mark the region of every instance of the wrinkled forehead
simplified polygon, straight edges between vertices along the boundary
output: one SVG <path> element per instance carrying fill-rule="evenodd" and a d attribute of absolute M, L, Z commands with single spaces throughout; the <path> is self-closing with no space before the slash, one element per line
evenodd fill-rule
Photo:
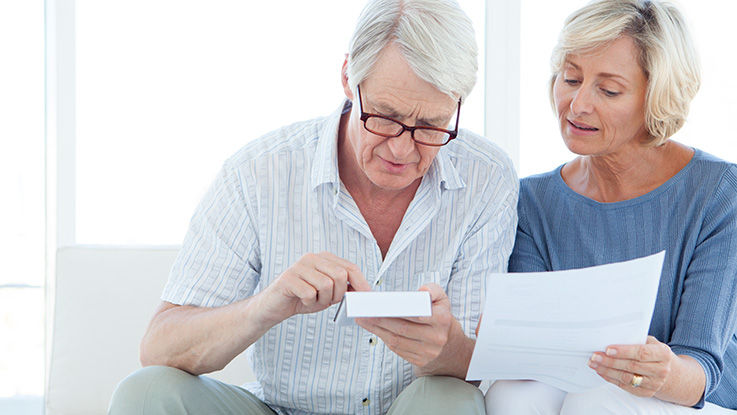
<path fill-rule="evenodd" d="M 436 126 L 443 126 L 456 117 L 460 105 L 445 94 L 435 95 L 429 95 L 423 94 L 419 91 L 402 88 L 396 88 L 389 85 L 379 85 L 368 83 L 364 86 L 359 85 L 360 94 L 364 111 L 398 119 L 414 118 L 421 124 Z M 376 88 L 370 88 L 373 84 Z"/>

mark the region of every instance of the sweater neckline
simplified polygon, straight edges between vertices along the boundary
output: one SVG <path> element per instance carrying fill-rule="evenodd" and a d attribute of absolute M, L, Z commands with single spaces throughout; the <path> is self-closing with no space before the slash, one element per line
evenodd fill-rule
<path fill-rule="evenodd" d="M 630 199 L 614 202 L 600 202 L 583 195 L 571 189 L 562 177 L 562 169 L 565 165 L 565 163 L 556 168 L 554 176 L 556 185 L 567 195 L 574 199 L 599 208 L 612 209 L 627 207 L 632 206 L 650 201 L 668 190 L 675 184 L 681 181 L 695 163 L 696 160 L 701 158 L 702 154 L 701 150 L 692 147 L 694 153 L 691 159 L 685 166 L 669 179 L 658 187 L 643 195 Z"/>

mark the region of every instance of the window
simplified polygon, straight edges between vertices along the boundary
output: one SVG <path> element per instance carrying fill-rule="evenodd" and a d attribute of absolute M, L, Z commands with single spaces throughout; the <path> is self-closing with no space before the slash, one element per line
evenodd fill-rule
<path fill-rule="evenodd" d="M 724 53 L 734 48 L 733 42 L 737 35 L 737 29 L 732 18 L 737 12 L 737 4 L 733 2 L 707 2 L 711 7 L 702 2 L 684 0 L 680 6 L 688 22 L 695 41 L 695 46 L 700 56 L 702 71 L 702 85 L 692 104 L 688 120 L 684 127 L 675 139 L 732 162 L 737 162 L 737 148 L 734 144 L 737 135 L 732 122 L 737 114 L 737 79 L 734 75 L 734 70 L 737 66 L 737 56 L 733 53 Z"/>
<path fill-rule="evenodd" d="M 339 79 L 341 65 L 363 1 L 324 0 L 318 8 L 310 2 L 276 2 L 245 2 L 238 0 L 218 0 L 201 2 L 134 0 L 126 1 L 76 0 L 76 242 L 84 244 L 178 244 L 182 240 L 195 206 L 225 159 L 250 140 L 285 124 L 324 115 L 336 109 L 344 97 Z M 463 108 L 461 127 L 483 132 L 483 71 L 479 72 L 479 82 Z M 466 0 L 461 2 L 474 21 L 480 52 L 483 52 L 484 3 L 479 0 Z"/>
<path fill-rule="evenodd" d="M 0 54 L 4 62 L 0 67 L 0 139 L 4 148 L 0 153 L 0 188 L 3 192 L 0 207 L 0 251 L 2 255 L 2 271 L 0 275 L 0 414 L 15 404 L 7 398 L 17 401 L 36 397 L 33 403 L 40 411 L 44 368 L 43 342 L 45 250 L 44 195 L 44 34 L 42 1 L 24 1 L 20 2 L 0 2 Z"/>

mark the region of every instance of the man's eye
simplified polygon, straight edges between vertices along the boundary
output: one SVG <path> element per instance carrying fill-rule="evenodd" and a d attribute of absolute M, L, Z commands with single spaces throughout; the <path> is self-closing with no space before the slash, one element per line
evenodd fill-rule
<path fill-rule="evenodd" d="M 385 118 L 376 117 L 376 118 L 375 122 L 382 125 L 389 125 L 396 124 L 395 122 L 389 119 Z"/>

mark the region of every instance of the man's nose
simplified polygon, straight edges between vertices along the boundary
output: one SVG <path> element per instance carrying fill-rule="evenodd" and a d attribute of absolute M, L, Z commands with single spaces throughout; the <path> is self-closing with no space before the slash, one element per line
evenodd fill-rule
<path fill-rule="evenodd" d="M 389 138 L 387 144 L 395 160 L 394 161 L 400 162 L 407 161 L 409 157 L 415 150 L 416 144 L 411 136 L 411 132 L 406 129 L 403 133 L 396 137 Z"/>

